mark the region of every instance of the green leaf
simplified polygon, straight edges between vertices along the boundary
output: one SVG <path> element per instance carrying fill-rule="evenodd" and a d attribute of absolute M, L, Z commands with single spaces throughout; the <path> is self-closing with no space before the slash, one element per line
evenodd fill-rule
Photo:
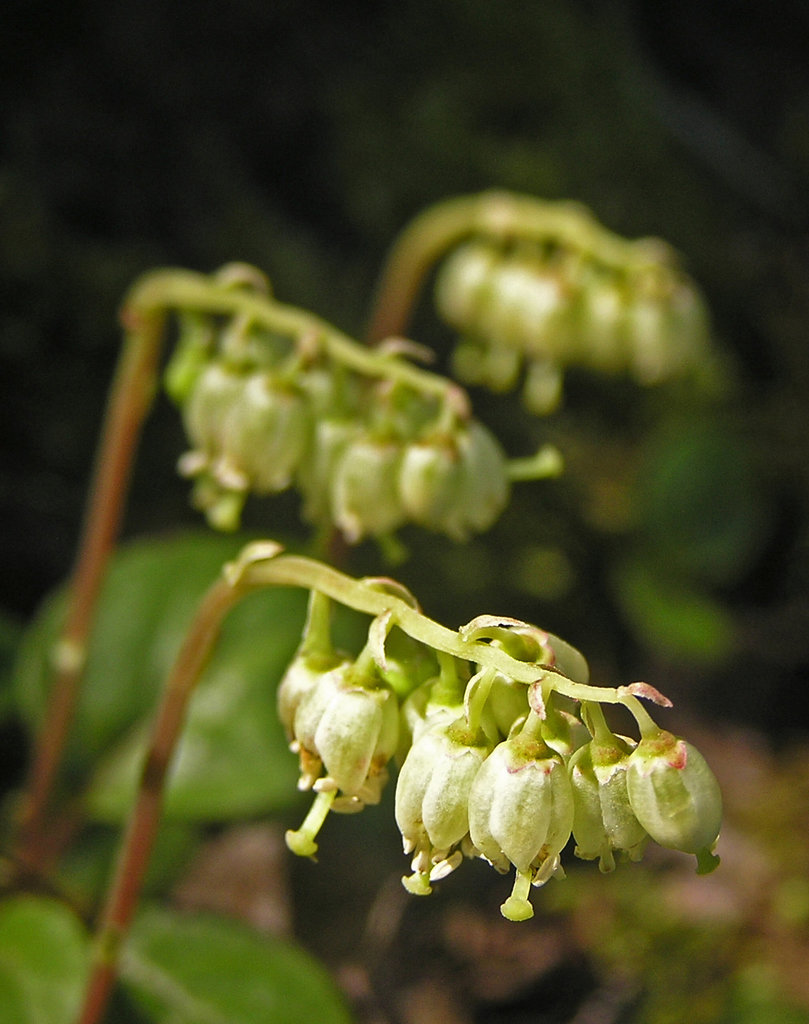
<path fill-rule="evenodd" d="M 350 1024 L 351 1019 L 339 993 L 323 967 L 300 948 L 283 940 L 264 938 L 236 922 L 210 916 L 187 916 L 149 907 L 138 916 L 126 945 L 122 966 L 122 979 L 131 996 L 157 1021 L 170 1021 L 174 1024 L 297 1024 L 308 1021 L 324 1024 Z"/>
<path fill-rule="evenodd" d="M 0 903 L 0 1024 L 72 1024 L 80 1008 L 89 964 L 89 942 L 81 924 L 74 914 L 63 905 L 54 900 L 22 895 Z"/>
<path fill-rule="evenodd" d="M 68 756 L 68 766 L 74 775 L 85 775 L 89 766 L 105 755 L 93 782 L 88 803 L 90 813 L 102 820 L 120 820 L 132 800 L 150 721 L 161 688 L 201 597 L 218 575 L 224 562 L 236 554 L 245 540 L 203 533 L 139 542 L 120 551 L 112 562 L 103 591 Z M 304 591 L 280 589 L 253 594 L 236 607 L 226 619 L 220 640 L 195 694 L 170 780 L 166 813 L 182 819 L 219 819 L 267 810 L 288 802 L 295 797 L 295 763 L 288 751 L 276 714 L 275 687 L 298 642 L 305 612 Z M 49 677 L 48 656 L 57 633 L 64 602 L 61 597 L 51 602 L 24 639 L 15 674 L 16 697 L 24 718 L 33 728 L 41 716 Z"/>
<path fill-rule="evenodd" d="M 716 663 L 727 657 L 733 648 L 735 631 L 731 616 L 720 604 L 691 584 L 663 575 L 655 557 L 648 561 L 640 556 L 634 556 L 612 570 L 614 589 L 627 619 L 638 638 L 649 647 L 657 648 L 666 655 L 707 663 Z"/>
<path fill-rule="evenodd" d="M 761 548 L 768 526 L 769 513 L 752 471 L 748 449 L 743 439 L 724 427 L 708 419 L 700 422 L 679 423 L 656 435 L 648 445 L 638 485 L 637 499 L 643 521 L 643 530 L 646 546 L 657 551 L 660 564 L 708 584 L 724 584 L 737 580 L 747 569 Z"/>

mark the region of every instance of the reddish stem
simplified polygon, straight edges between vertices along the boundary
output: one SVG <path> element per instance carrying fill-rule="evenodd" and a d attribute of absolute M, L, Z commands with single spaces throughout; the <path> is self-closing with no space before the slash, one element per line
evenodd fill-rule
<path fill-rule="evenodd" d="M 168 770 L 181 733 L 189 700 L 216 641 L 222 621 L 229 610 L 251 588 L 246 584 L 233 586 L 221 579 L 209 589 L 200 606 L 169 676 L 153 727 L 135 803 L 131 813 L 98 930 L 95 956 L 78 1024 L 97 1024 L 102 1018 L 116 980 L 120 949 L 133 917 L 160 821 Z"/>
<path fill-rule="evenodd" d="M 126 324 L 129 331 L 110 394 L 79 546 L 70 586 L 65 624 L 54 652 L 55 671 L 41 728 L 35 742 L 35 747 L 20 814 L 18 859 L 25 872 L 40 873 L 47 858 L 47 844 L 43 842 L 45 819 L 75 712 L 94 613 L 106 566 L 120 527 L 135 452 L 141 428 L 152 399 L 163 324 L 162 315 L 151 315 Z"/>

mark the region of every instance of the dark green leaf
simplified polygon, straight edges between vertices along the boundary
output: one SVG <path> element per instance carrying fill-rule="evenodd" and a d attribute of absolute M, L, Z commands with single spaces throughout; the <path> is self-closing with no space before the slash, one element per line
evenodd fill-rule
<path fill-rule="evenodd" d="M 708 663 L 720 661 L 730 653 L 734 640 L 734 627 L 729 613 L 712 598 L 689 585 L 662 574 L 656 559 L 647 560 L 635 557 L 618 566 L 613 573 L 614 589 L 624 613 L 639 640 L 648 647 L 657 649 L 665 656 L 675 656 Z"/>
<path fill-rule="evenodd" d="M 170 1021 L 174 1024 L 300 1024 L 305 1021 L 320 1024 L 349 1024 L 351 1018 L 334 984 L 320 964 L 295 945 L 278 939 L 265 939 L 238 923 L 210 916 L 186 916 L 149 907 L 138 917 L 127 943 L 121 976 L 132 997 L 157 1021 Z"/>
<path fill-rule="evenodd" d="M 21 896 L 0 903 L 0 1024 L 72 1024 L 80 1008 L 89 962 L 89 943 L 81 924 L 72 912 L 56 901 L 32 896 Z"/>
<path fill-rule="evenodd" d="M 219 574 L 222 564 L 239 550 L 244 540 L 202 533 L 136 543 L 116 555 L 104 587 L 69 753 L 69 768 L 81 773 L 102 754 L 107 754 L 91 792 L 90 811 L 102 819 L 119 819 L 132 798 L 149 722 L 161 688 L 202 594 Z M 280 590 L 256 593 L 237 606 L 226 620 L 218 646 L 193 699 L 168 793 L 167 812 L 183 818 L 219 818 L 260 811 L 291 799 L 294 793 L 295 764 L 288 752 L 275 711 L 275 684 L 297 645 L 303 620 L 306 596 L 302 591 Z M 16 696 L 23 715 L 32 727 L 40 720 L 48 678 L 48 655 L 57 632 L 63 598 L 51 602 L 25 637 L 16 670 Z"/>

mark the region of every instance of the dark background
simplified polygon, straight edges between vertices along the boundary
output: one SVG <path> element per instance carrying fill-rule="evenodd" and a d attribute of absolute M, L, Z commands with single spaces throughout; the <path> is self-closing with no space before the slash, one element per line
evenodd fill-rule
<path fill-rule="evenodd" d="M 0 388 L 2 608 L 11 633 L 70 567 L 105 392 L 120 345 L 115 310 L 136 275 L 155 265 L 177 264 L 206 271 L 234 258 L 255 263 L 268 273 L 280 298 L 316 311 L 350 332 L 361 332 L 380 262 L 395 232 L 426 205 L 453 194 L 495 186 L 586 202 L 605 225 L 627 236 L 662 235 L 678 248 L 711 304 L 717 341 L 732 365 L 735 388 L 721 414 L 750 474 L 740 499 L 750 535 L 731 573 L 708 581 L 712 595 L 731 610 L 738 633 L 737 657 L 700 684 L 717 712 L 745 670 L 756 676 L 756 685 L 736 694 L 731 712 L 784 731 L 797 725 L 807 669 L 807 395 L 807 209 L 809 86 L 805 56 L 809 19 L 804 4 L 588 2 L 292 3 L 86 3 L 9 2 L 4 6 L 0 79 L 4 129 L 0 159 Z M 610 595 L 610 538 L 580 522 L 559 528 L 578 493 L 564 499 L 529 492 L 552 507 L 545 520 L 532 510 L 531 531 L 572 551 L 578 585 L 549 615 L 551 624 L 609 666 L 655 662 L 653 645 L 623 620 Z M 161 399 L 147 428 L 125 531 L 130 536 L 197 521 L 173 465 L 184 444 L 172 409 Z M 417 557 L 401 571 L 438 615 L 478 614 L 483 586 L 462 558 L 446 564 L 458 588 L 445 584 L 430 605 L 434 550 L 415 541 Z M 609 387 L 593 429 L 623 430 L 636 441 L 650 423 L 650 401 L 639 398 L 636 419 L 621 411 L 625 394 Z M 544 614 L 496 571 L 485 586 L 501 611 Z M 477 407 L 516 436 L 522 421 L 480 396 Z M 515 518 L 493 532 L 488 551 L 507 550 L 520 531 Z M 426 313 L 423 341 L 440 347 L 447 340 Z M 707 506 L 726 490 L 721 479 L 698 494 Z M 290 498 L 270 523 L 295 519 Z M 356 563 L 373 565 L 378 555 L 365 551 Z"/>

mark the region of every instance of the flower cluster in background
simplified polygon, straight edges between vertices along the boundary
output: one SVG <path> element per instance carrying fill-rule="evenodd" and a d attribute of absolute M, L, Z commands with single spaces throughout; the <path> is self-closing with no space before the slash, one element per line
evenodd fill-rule
<path fill-rule="evenodd" d="M 655 239 L 630 243 L 607 236 L 609 259 L 602 258 L 597 248 L 578 247 L 574 241 L 476 238 L 457 246 L 442 264 L 436 283 L 436 304 L 440 316 L 462 336 L 454 352 L 454 369 L 461 380 L 500 391 L 512 390 L 524 372 L 523 399 L 528 409 L 541 415 L 551 411 L 560 403 L 565 367 L 578 366 L 604 373 L 627 373 L 644 386 L 686 375 L 708 377 L 714 357 L 710 349 L 707 312 L 697 288 L 675 265 L 669 248 Z M 582 214 L 576 210 L 571 216 L 574 226 Z"/>

